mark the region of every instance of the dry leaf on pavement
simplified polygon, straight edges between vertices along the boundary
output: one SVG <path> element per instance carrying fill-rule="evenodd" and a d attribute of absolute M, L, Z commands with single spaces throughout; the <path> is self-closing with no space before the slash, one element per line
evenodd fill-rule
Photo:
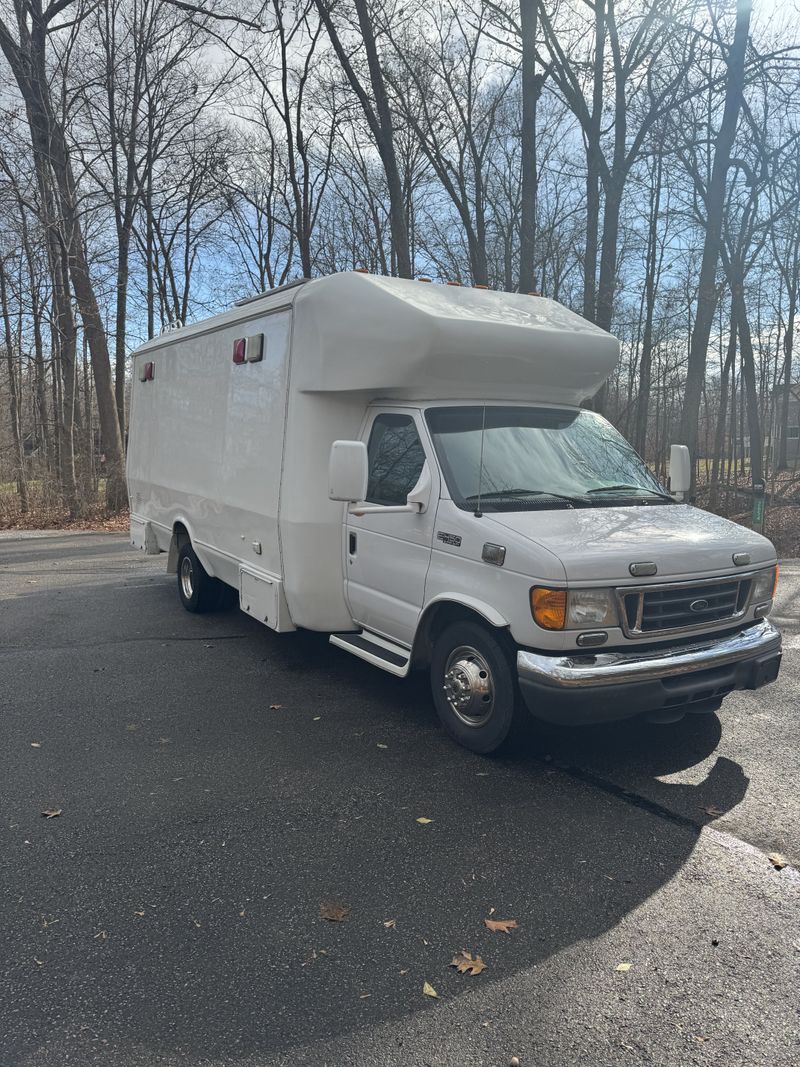
<path fill-rule="evenodd" d="M 450 966 L 455 967 L 460 974 L 468 974 L 472 976 L 478 975 L 486 968 L 486 964 L 479 955 L 474 956 L 463 950 L 452 959 Z"/>
<path fill-rule="evenodd" d="M 422 989 L 423 994 L 429 997 L 438 999 L 438 994 L 432 985 L 425 980 Z"/>
<path fill-rule="evenodd" d="M 416 820 L 418 824 L 425 825 L 429 824 L 434 820 L 424 817 L 418 817 Z"/>
<path fill-rule="evenodd" d="M 62 809 L 56 809 L 46 809 L 41 812 L 41 816 L 51 819 L 60 816 L 62 813 Z"/>
<path fill-rule="evenodd" d="M 768 854 L 768 859 L 775 869 L 780 870 L 784 868 L 788 865 L 788 862 L 782 854 L 775 852 Z"/>
<path fill-rule="evenodd" d="M 282 708 L 284 706 L 281 704 L 271 704 L 269 707 L 270 710 L 277 710 Z"/>
<path fill-rule="evenodd" d="M 485 925 L 491 932 L 497 932 L 510 933 L 512 929 L 518 928 L 518 924 L 516 920 L 512 919 L 508 920 L 495 920 L 487 918 L 483 920 Z"/>
<path fill-rule="evenodd" d="M 703 810 L 710 816 L 714 817 L 724 815 L 725 811 L 719 808 L 714 805 L 707 805 Z"/>
<path fill-rule="evenodd" d="M 383 922 L 384 927 L 390 929 L 394 929 L 396 926 L 396 919 L 390 919 Z"/>
<path fill-rule="evenodd" d="M 618 964 L 615 969 L 618 972 L 627 972 L 632 968 L 633 964 L 629 962 L 624 962 Z"/>
<path fill-rule="evenodd" d="M 320 918 L 332 922 L 343 922 L 348 918 L 351 910 L 349 906 L 333 902 L 320 903 Z"/>

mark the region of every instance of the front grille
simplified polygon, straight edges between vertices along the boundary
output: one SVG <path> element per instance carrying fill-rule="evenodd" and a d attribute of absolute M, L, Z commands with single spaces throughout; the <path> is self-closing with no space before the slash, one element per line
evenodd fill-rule
<path fill-rule="evenodd" d="M 622 612 L 623 628 L 628 635 L 655 634 L 678 630 L 701 629 L 717 622 L 735 620 L 745 613 L 751 586 L 751 577 L 737 577 L 711 580 L 700 582 L 622 589 L 618 591 Z"/>

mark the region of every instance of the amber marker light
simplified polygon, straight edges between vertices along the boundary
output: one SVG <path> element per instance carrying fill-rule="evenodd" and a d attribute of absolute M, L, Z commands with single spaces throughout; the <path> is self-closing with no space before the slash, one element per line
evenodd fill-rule
<path fill-rule="evenodd" d="M 774 581 L 772 595 L 772 599 L 774 599 L 777 591 L 779 575 L 779 566 L 776 564 L 775 569 Z"/>
<path fill-rule="evenodd" d="M 542 587 L 533 587 L 530 592 L 531 609 L 535 622 L 544 629 L 553 630 L 563 630 L 566 622 L 567 596 L 566 590 L 559 590 Z"/>

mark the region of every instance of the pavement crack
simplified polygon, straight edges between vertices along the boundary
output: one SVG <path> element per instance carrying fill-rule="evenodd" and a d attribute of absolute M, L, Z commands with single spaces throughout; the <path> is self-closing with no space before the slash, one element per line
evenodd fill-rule
<path fill-rule="evenodd" d="M 730 841 L 767 859 L 768 850 L 757 843 L 727 829 L 721 830 L 713 826 L 714 819 L 694 819 L 688 816 L 674 811 L 659 803 L 615 783 L 581 767 L 553 762 L 541 761 L 545 767 L 551 767 L 580 782 L 594 787 L 613 797 L 671 823 L 696 832 L 712 831 L 716 837 Z M 786 878 L 800 885 L 800 871 L 790 863 L 783 870 L 790 872 Z"/>
<path fill-rule="evenodd" d="M 219 642 L 245 639 L 251 636 L 250 634 L 231 634 L 233 635 L 176 636 L 140 636 L 94 641 L 88 647 L 86 642 L 67 643 L 58 645 L 50 645 L 45 648 L 34 646 L 5 646 L 0 649 L 0 655 L 29 652 L 40 654 L 45 651 L 63 651 L 75 649 L 82 649 L 125 645 L 133 643 L 153 643 L 164 644 L 202 642 L 207 645 L 212 645 Z"/>

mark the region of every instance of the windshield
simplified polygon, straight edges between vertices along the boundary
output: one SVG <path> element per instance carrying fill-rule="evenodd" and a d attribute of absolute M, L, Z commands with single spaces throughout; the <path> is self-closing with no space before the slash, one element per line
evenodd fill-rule
<path fill-rule="evenodd" d="M 528 510 L 535 508 L 611 506 L 635 503 L 648 504 L 672 502 L 669 496 L 625 439 L 601 415 L 585 410 L 476 405 L 427 409 L 426 418 L 452 498 L 462 508 L 475 509 L 480 491 L 482 511 Z M 481 444 L 483 436 L 482 476 L 481 472 Z"/>

